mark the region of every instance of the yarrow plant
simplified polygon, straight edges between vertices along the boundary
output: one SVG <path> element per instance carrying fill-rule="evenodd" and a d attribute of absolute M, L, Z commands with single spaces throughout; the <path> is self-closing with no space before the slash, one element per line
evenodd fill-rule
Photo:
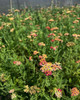
<path fill-rule="evenodd" d="M 34 51 L 33 54 L 35 55 L 39 53 L 38 51 Z"/>
<path fill-rule="evenodd" d="M 71 96 L 75 96 L 79 95 L 80 91 L 79 93 L 79 90 L 75 87 L 71 89 Z"/>
<path fill-rule="evenodd" d="M 57 98 L 61 98 L 62 96 L 62 90 L 60 89 L 55 88 L 55 94 Z"/>
<path fill-rule="evenodd" d="M 42 42 L 38 43 L 39 46 L 44 46 L 46 45 Z"/>
<path fill-rule="evenodd" d="M 21 65 L 21 62 L 19 61 L 13 61 L 13 64 L 17 65 Z"/>
<path fill-rule="evenodd" d="M 58 100 L 80 100 L 79 90 L 80 88 L 80 7 L 76 6 L 72 6 L 74 7 L 60 7 L 52 7 L 55 9 L 51 9 L 51 7 L 38 9 L 36 10 L 30 9 L 27 7 L 24 9 L 12 9 L 12 12 L 9 11 L 9 15 L 4 13 L 0 14 L 0 98 L 3 100 L 53 100 L 57 99 Z"/>
<path fill-rule="evenodd" d="M 39 89 L 36 85 L 34 86 L 28 87 L 30 86 L 26 85 L 24 91 L 24 92 L 29 93 L 32 95 L 33 94 L 39 93 L 40 91 L 40 87 Z"/>
<path fill-rule="evenodd" d="M 58 70 L 62 69 L 60 65 L 56 62 L 55 64 L 49 63 L 51 62 L 46 62 L 46 64 L 42 65 L 43 66 L 39 69 L 47 75 L 45 76 L 52 75 L 52 72 Z"/>

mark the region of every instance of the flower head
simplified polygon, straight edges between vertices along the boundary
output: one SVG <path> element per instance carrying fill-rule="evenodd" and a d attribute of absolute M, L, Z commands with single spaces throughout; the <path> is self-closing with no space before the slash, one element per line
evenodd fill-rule
<path fill-rule="evenodd" d="M 48 71 L 44 72 L 46 75 L 47 76 L 52 75 L 52 71 Z"/>
<path fill-rule="evenodd" d="M 51 42 L 54 42 L 56 40 L 51 39 Z"/>
<path fill-rule="evenodd" d="M 45 46 L 46 45 L 42 42 L 41 42 L 37 45 L 41 46 Z"/>
<path fill-rule="evenodd" d="M 55 62 L 52 66 L 53 71 L 54 71 L 62 69 L 60 65 L 60 63 Z"/>
<path fill-rule="evenodd" d="M 60 89 L 55 88 L 55 96 L 56 94 L 57 98 L 61 98 L 62 96 L 62 90 Z"/>
<path fill-rule="evenodd" d="M 52 63 L 47 62 L 47 63 L 43 65 L 40 69 L 42 72 L 51 71 L 53 71 L 52 66 L 51 68 L 52 64 Z"/>
<path fill-rule="evenodd" d="M 1 31 L 3 28 L 3 26 L 1 26 L 0 29 Z"/>
<path fill-rule="evenodd" d="M 28 93 L 29 92 L 29 88 L 28 85 L 26 85 L 24 91 L 24 92 Z"/>
<path fill-rule="evenodd" d="M 34 51 L 33 54 L 35 55 L 39 53 L 38 51 Z"/>
<path fill-rule="evenodd" d="M 41 58 L 40 62 L 39 63 L 40 66 L 42 66 L 47 63 L 45 59 L 46 58 Z"/>
<path fill-rule="evenodd" d="M 16 12 L 20 12 L 21 11 L 17 9 L 13 10 Z"/>
<path fill-rule="evenodd" d="M 76 44 L 73 42 L 69 42 L 65 44 L 69 47 L 72 46 L 73 46 Z"/>
<path fill-rule="evenodd" d="M 51 19 L 50 18 L 49 22 L 53 22 L 55 20 Z"/>
<path fill-rule="evenodd" d="M 58 27 L 54 27 L 50 29 L 52 30 L 51 31 L 60 29 Z"/>
<path fill-rule="evenodd" d="M 64 41 L 58 38 L 60 37 L 56 37 L 55 40 L 55 41 L 59 41 L 62 42 Z"/>
<path fill-rule="evenodd" d="M 52 36 L 56 36 L 54 33 L 50 33 L 48 36 L 48 37 Z"/>
<path fill-rule="evenodd" d="M 46 54 L 42 54 L 42 56 L 43 58 L 47 58 L 47 55 Z"/>
<path fill-rule="evenodd" d="M 46 29 L 50 30 L 50 27 L 48 26 L 47 25 Z"/>
<path fill-rule="evenodd" d="M 52 47 L 51 45 L 50 49 L 53 49 L 55 51 L 58 47 L 59 46 Z"/>
<path fill-rule="evenodd" d="M 40 88 L 36 86 L 31 86 L 29 92 L 31 95 L 37 93 L 35 92 L 39 93 L 40 92 Z"/>
<path fill-rule="evenodd" d="M 80 60 L 79 60 L 77 61 L 76 62 L 76 63 L 80 63 Z"/>
<path fill-rule="evenodd" d="M 9 31 L 12 32 L 14 31 L 14 28 L 13 28 Z"/>
<path fill-rule="evenodd" d="M 68 36 L 69 34 L 70 33 L 65 33 L 64 36 Z"/>
<path fill-rule="evenodd" d="M 14 91 L 14 89 L 12 89 L 8 92 L 11 93 L 15 92 Z"/>
<path fill-rule="evenodd" d="M 31 35 L 30 33 L 30 36 L 35 37 L 38 35 L 36 33 L 32 33 Z"/>
<path fill-rule="evenodd" d="M 79 20 L 80 20 L 80 18 L 76 18 Z"/>
<path fill-rule="evenodd" d="M 79 90 L 75 87 L 71 89 L 71 96 L 77 96 L 79 94 Z"/>
<path fill-rule="evenodd" d="M 73 23 L 78 23 L 80 21 L 78 20 L 74 20 Z"/>
<path fill-rule="evenodd" d="M 21 65 L 21 62 L 19 61 L 14 61 L 13 64 L 17 65 Z"/>
<path fill-rule="evenodd" d="M 12 17 L 8 19 L 11 21 L 13 21 L 15 19 Z"/>
<path fill-rule="evenodd" d="M 29 35 L 28 34 L 27 38 L 31 39 L 31 36 Z"/>
<path fill-rule="evenodd" d="M 29 56 L 29 61 L 33 61 L 32 56 Z"/>
<path fill-rule="evenodd" d="M 76 39 L 78 39 L 80 36 L 79 34 L 72 34 L 72 36 Z"/>
<path fill-rule="evenodd" d="M 16 94 L 14 93 L 12 93 L 11 97 L 12 99 L 16 98 Z"/>

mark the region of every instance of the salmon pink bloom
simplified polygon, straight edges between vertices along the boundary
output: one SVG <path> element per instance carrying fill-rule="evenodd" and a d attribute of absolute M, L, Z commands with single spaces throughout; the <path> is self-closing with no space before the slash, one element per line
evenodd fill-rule
<path fill-rule="evenodd" d="M 57 38 L 54 39 L 57 41 L 63 42 L 63 40 L 62 40 L 57 37 Z"/>
<path fill-rule="evenodd" d="M 47 25 L 46 29 L 50 30 L 50 27 L 48 26 Z"/>
<path fill-rule="evenodd" d="M 54 27 L 50 29 L 52 30 L 51 31 L 60 29 L 58 27 Z"/>
<path fill-rule="evenodd" d="M 19 61 L 14 61 L 13 64 L 17 65 L 21 65 L 21 62 Z"/>
<path fill-rule="evenodd" d="M 35 55 L 39 53 L 38 51 L 34 51 L 33 54 Z"/>
<path fill-rule="evenodd" d="M 9 31 L 12 32 L 14 31 L 14 28 L 13 28 Z"/>
<path fill-rule="evenodd" d="M 39 59 L 42 59 L 43 58 L 40 54 L 39 57 Z"/>
<path fill-rule="evenodd" d="M 74 23 L 79 23 L 79 20 L 74 20 L 73 23 L 76 24 Z"/>
<path fill-rule="evenodd" d="M 71 89 L 71 96 L 75 96 L 79 95 L 79 90 L 75 87 Z"/>
<path fill-rule="evenodd" d="M 29 59 L 29 61 L 33 61 L 32 56 L 30 56 Z"/>
<path fill-rule="evenodd" d="M 8 92 L 11 93 L 15 92 L 14 91 L 14 89 L 12 89 Z"/>
<path fill-rule="evenodd" d="M 49 47 L 55 51 L 58 47 L 59 46 L 51 47 L 53 46 Z"/>
<path fill-rule="evenodd" d="M 36 33 L 32 33 L 32 34 L 29 35 L 35 37 L 38 35 Z"/>
<path fill-rule="evenodd" d="M 55 20 L 51 19 L 50 18 L 49 22 L 53 22 Z"/>
<path fill-rule="evenodd" d="M 56 47 L 53 47 L 54 52 L 58 47 L 59 46 L 54 46 Z"/>
<path fill-rule="evenodd" d="M 54 52 L 56 49 L 54 46 L 53 48 Z"/>
<path fill-rule="evenodd" d="M 41 42 L 37 45 L 41 46 L 45 46 L 46 45 L 42 42 Z"/>
<path fill-rule="evenodd" d="M 80 18 L 76 18 L 79 19 L 80 21 Z"/>
<path fill-rule="evenodd" d="M 80 63 L 80 60 L 79 60 L 77 61 L 76 62 L 76 63 Z"/>
<path fill-rule="evenodd" d="M 80 37 L 80 35 L 78 34 L 72 34 L 72 36 L 77 38 Z"/>
<path fill-rule="evenodd" d="M 65 33 L 64 36 L 68 36 L 69 34 L 70 33 Z"/>
<path fill-rule="evenodd" d="M 56 36 L 54 33 L 50 33 L 48 36 L 48 37 L 52 36 Z"/>
<path fill-rule="evenodd" d="M 56 41 L 52 39 L 51 42 L 52 42 Z"/>

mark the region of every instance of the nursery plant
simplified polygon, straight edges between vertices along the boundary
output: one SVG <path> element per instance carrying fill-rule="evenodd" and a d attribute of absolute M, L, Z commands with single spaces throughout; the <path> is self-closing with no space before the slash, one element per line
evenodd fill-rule
<path fill-rule="evenodd" d="M 29 9 L 27 8 L 22 11 L 17 9 L 14 10 L 8 14 L 4 14 L 4 13 L 0 15 L 0 98 L 3 100 L 80 100 L 80 7 L 74 6 L 66 8 L 67 7 L 58 8 L 60 7 L 54 7 L 52 10 L 49 6 L 49 8 L 42 8 L 37 10 Z"/>

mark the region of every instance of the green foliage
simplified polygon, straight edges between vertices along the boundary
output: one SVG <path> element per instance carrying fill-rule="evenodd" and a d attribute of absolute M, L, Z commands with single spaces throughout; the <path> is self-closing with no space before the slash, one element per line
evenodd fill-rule
<path fill-rule="evenodd" d="M 28 9 L 21 12 L 17 10 L 12 13 L 5 15 L 0 16 L 0 95 L 2 98 L 2 100 L 54 100 L 80 100 L 80 94 L 77 96 L 71 96 L 71 89 L 75 87 L 79 90 L 80 90 L 80 42 L 80 11 L 79 7 L 63 8 L 56 8 L 56 7 L 52 10 L 49 8 L 44 9 L 44 8 L 35 11 L 33 10 L 28 10 Z M 47 76 L 45 73 L 41 72 L 41 68 L 45 65 L 41 66 L 40 64 L 40 60 L 39 56 L 42 56 L 43 54 L 47 54 L 46 62 L 50 62 L 53 64 L 57 62 L 61 64 L 61 70 L 52 71 L 52 74 Z M 55 94 L 55 88 L 63 90 L 62 91 L 62 96 L 61 98 L 57 98 Z M 27 89 L 25 93 L 25 89 L 25 85 Z M 39 91 L 35 89 L 35 87 L 39 89 Z M 11 94 L 10 91 L 11 90 L 14 90 Z M 52 47 L 54 49 L 51 49 L 51 45 Z M 30 92 L 30 89 L 34 89 L 32 90 Z M 34 53 L 37 52 L 36 54 Z"/>

